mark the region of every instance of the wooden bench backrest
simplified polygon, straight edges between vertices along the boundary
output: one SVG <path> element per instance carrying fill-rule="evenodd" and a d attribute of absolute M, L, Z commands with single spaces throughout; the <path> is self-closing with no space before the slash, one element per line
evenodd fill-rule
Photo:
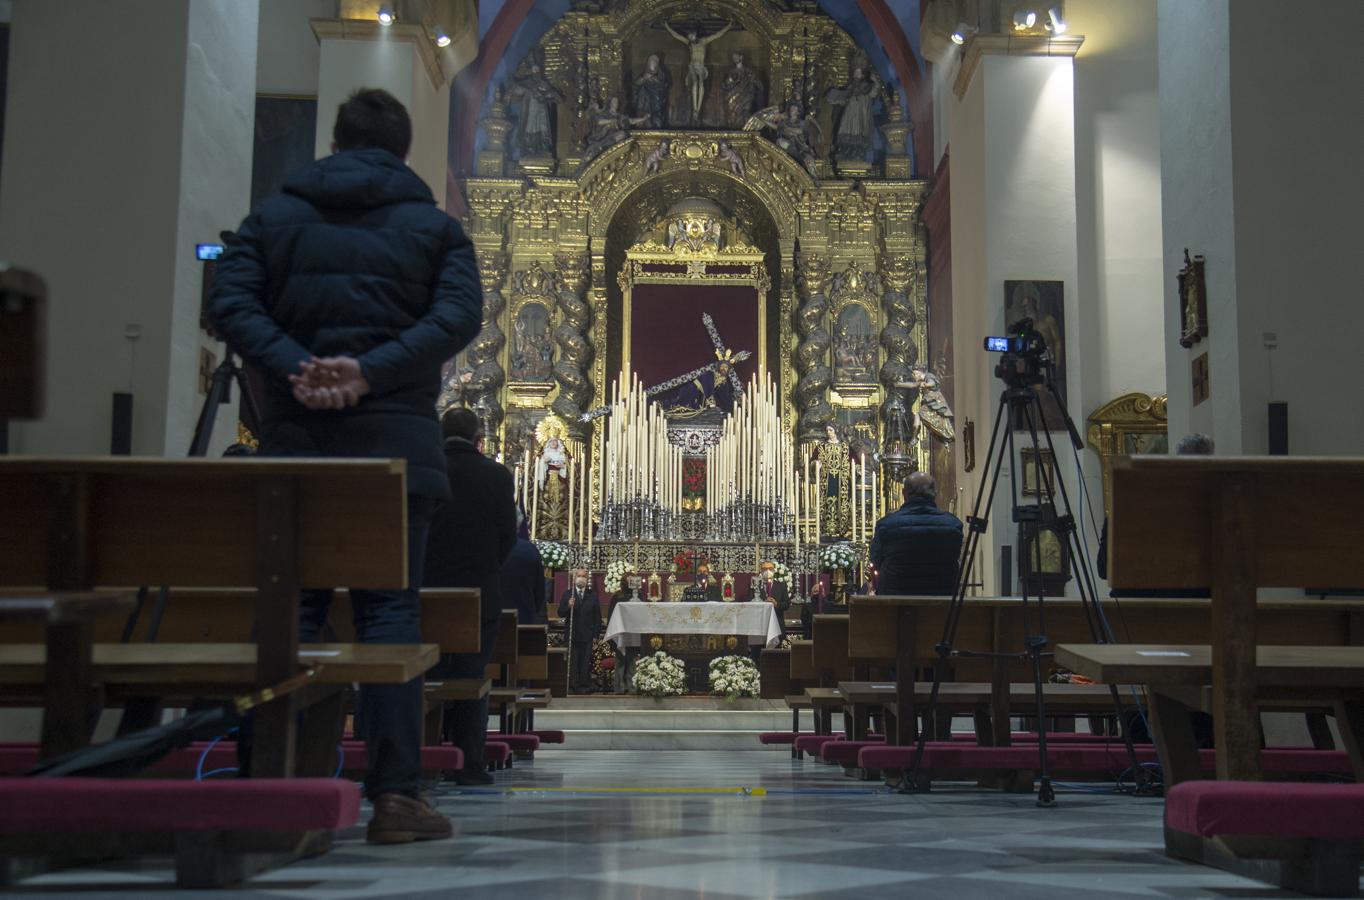
<path fill-rule="evenodd" d="M 517 665 L 518 661 L 519 634 L 517 613 L 513 610 L 502 610 L 499 622 L 499 630 L 490 655 L 489 664 L 493 666 Z"/>
<path fill-rule="evenodd" d="M 285 507 L 291 489 L 296 502 L 295 528 L 293 557 L 304 586 L 400 587 L 406 584 L 405 462 L 401 460 L 174 460 L 129 458 L 49 459 L 17 458 L 0 459 L 0 577 L 0 586 L 42 586 L 66 589 L 151 584 L 197 587 L 254 587 L 260 583 L 271 513 Z"/>
<path fill-rule="evenodd" d="M 849 672 L 851 668 L 849 653 L 849 616 L 845 614 L 820 614 L 813 617 L 812 635 L 814 644 L 813 655 L 813 662 L 816 669 L 822 672 L 838 674 Z"/>
<path fill-rule="evenodd" d="M 519 679 L 545 679 L 549 677 L 548 657 L 548 631 L 546 625 L 517 625 L 517 670 Z"/>
<path fill-rule="evenodd" d="M 760 698 L 782 700 L 785 696 L 800 692 L 794 690 L 790 672 L 791 650 L 782 648 L 780 649 L 763 649 L 760 655 L 759 664 L 760 686 Z"/>
<path fill-rule="evenodd" d="M 790 649 L 790 676 L 793 681 L 801 682 L 816 683 L 819 677 L 819 673 L 814 664 L 814 642 L 810 640 L 793 640 Z"/>
<path fill-rule="evenodd" d="M 1213 542 L 1218 542 L 1227 526 L 1216 518 L 1226 492 L 1245 486 L 1244 514 L 1253 519 L 1253 584 L 1264 587 L 1364 587 L 1364 556 L 1358 549 L 1359 510 L 1364 507 L 1364 459 L 1329 459 L 1294 457 L 1210 457 L 1180 456 L 1120 458 L 1114 461 L 1112 475 L 1113 511 L 1110 520 L 1109 564 L 1111 585 L 1121 588 L 1207 587 L 1213 583 Z"/>

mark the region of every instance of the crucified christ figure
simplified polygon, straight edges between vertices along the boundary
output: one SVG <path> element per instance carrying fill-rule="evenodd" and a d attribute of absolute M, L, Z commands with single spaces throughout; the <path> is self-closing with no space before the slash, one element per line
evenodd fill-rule
<path fill-rule="evenodd" d="M 684 82 L 690 88 L 691 110 L 691 121 L 693 125 L 699 124 L 706 83 L 708 79 L 708 70 L 705 64 L 706 50 L 707 45 L 724 35 L 734 24 L 730 20 L 717 32 L 704 38 L 700 37 L 696 27 L 690 28 L 685 36 L 679 33 L 665 20 L 664 25 L 669 34 L 675 39 L 687 45 L 689 50 L 689 62 Z"/>

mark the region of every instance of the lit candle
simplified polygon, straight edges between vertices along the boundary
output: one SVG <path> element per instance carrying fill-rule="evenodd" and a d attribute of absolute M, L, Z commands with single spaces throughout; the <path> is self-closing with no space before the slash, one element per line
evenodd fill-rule
<path fill-rule="evenodd" d="M 575 461 L 570 459 L 566 465 L 568 494 L 567 501 L 567 513 L 566 530 L 567 540 L 571 545 L 574 541 L 576 519 L 575 512 Z"/>

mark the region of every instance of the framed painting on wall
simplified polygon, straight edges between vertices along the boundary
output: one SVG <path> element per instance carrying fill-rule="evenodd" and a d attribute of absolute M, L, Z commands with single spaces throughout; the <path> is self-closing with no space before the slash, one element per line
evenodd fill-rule
<path fill-rule="evenodd" d="M 1063 281 L 1004 281 L 1005 303 L 1005 324 L 1007 328 L 1024 319 L 1031 319 L 1033 329 L 1044 341 L 1053 364 L 1052 368 L 1057 397 L 1040 385 L 1038 390 L 1046 431 L 1065 431 L 1066 427 L 1062 407 L 1057 401 L 1058 395 L 1062 404 L 1065 400 L 1067 351 L 1065 344 L 1065 331 Z M 1027 430 L 1027 424 L 1021 415 L 1014 415 L 1013 424 L 1014 430 Z M 1043 423 L 1036 423 L 1040 430 Z"/>
<path fill-rule="evenodd" d="M 1180 309 L 1181 333 L 1179 344 L 1187 349 L 1208 336 L 1207 298 L 1204 268 L 1205 257 L 1199 254 L 1191 258 L 1186 247 L 1184 253 L 1184 265 L 1177 277 Z"/>

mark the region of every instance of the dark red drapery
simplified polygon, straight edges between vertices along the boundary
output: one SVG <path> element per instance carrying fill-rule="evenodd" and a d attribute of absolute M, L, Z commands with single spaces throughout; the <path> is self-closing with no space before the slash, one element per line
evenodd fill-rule
<path fill-rule="evenodd" d="M 702 321 L 702 313 L 709 313 L 725 346 L 735 352 L 748 349 L 753 355 L 738 367 L 738 373 L 745 386 L 757 368 L 760 307 L 756 288 L 751 285 L 698 285 L 645 283 L 634 285 L 632 293 L 630 353 L 632 369 L 646 386 L 652 386 L 693 369 L 715 361 L 715 349 Z"/>

